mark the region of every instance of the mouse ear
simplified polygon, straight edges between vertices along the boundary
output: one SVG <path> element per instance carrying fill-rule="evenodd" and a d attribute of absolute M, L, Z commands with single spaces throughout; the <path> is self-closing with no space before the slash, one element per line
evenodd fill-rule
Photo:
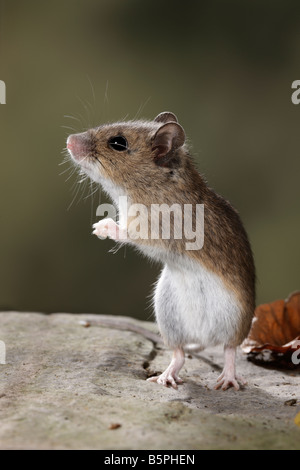
<path fill-rule="evenodd" d="M 156 122 L 160 122 L 164 123 L 171 122 L 178 122 L 176 115 L 170 112 L 162 112 L 153 120 Z"/>
<path fill-rule="evenodd" d="M 166 166 L 168 159 L 172 157 L 173 151 L 177 149 L 183 145 L 185 141 L 185 134 L 183 129 L 178 123 L 172 122 L 168 122 L 160 127 L 157 131 L 153 138 L 152 143 L 152 151 L 155 151 L 155 159 L 156 163 Z"/>

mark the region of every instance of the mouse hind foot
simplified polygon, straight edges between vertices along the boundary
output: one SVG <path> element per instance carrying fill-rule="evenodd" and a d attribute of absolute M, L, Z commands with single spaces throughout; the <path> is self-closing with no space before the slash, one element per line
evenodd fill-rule
<path fill-rule="evenodd" d="M 161 385 L 168 387 L 170 384 L 174 389 L 178 389 L 177 384 L 182 384 L 183 380 L 178 376 L 178 374 L 183 365 L 185 361 L 184 352 L 182 348 L 178 348 L 174 350 L 172 359 L 170 364 L 168 367 L 161 375 L 148 378 L 147 380 L 152 382 L 156 382 Z"/>
<path fill-rule="evenodd" d="M 247 382 L 240 376 L 236 375 L 235 366 L 236 348 L 229 346 L 225 346 L 224 351 L 224 357 L 225 361 L 223 370 L 220 376 L 218 377 L 217 382 L 215 389 L 219 389 L 226 390 L 231 387 L 234 387 L 235 390 L 240 390 L 240 385 L 244 386 Z"/>

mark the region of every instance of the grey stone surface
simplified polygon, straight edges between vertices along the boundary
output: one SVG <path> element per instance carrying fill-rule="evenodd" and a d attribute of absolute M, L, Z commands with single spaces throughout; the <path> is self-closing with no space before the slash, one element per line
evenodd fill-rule
<path fill-rule="evenodd" d="M 211 348 L 193 357 L 187 357 L 181 376 L 186 382 L 176 390 L 145 381 L 149 374 L 161 371 L 167 366 L 171 352 L 161 345 L 155 346 L 152 341 L 135 332 L 97 326 L 83 327 L 79 322 L 86 319 L 96 320 L 109 317 L 94 315 L 57 314 L 46 315 L 35 313 L 1 312 L 0 317 L 0 339 L 6 343 L 6 364 L 0 364 L 0 449 L 291 449 L 300 449 L 300 429 L 294 422 L 294 418 L 299 410 L 299 373 L 264 369 L 249 362 L 242 353 L 238 353 L 238 371 L 248 379 L 248 385 L 242 390 L 215 391 L 213 387 L 223 364 L 222 348 Z M 120 322 L 128 321 L 135 325 L 157 331 L 154 324 L 117 316 Z M 286 406 L 285 401 L 296 398 L 297 406 Z"/>

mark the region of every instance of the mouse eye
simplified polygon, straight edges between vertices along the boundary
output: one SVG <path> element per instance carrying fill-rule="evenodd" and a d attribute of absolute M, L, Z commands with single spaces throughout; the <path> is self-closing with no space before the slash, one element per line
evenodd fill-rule
<path fill-rule="evenodd" d="M 108 142 L 109 147 L 117 151 L 124 151 L 128 149 L 128 143 L 126 139 L 122 136 L 116 136 L 109 139 Z"/>

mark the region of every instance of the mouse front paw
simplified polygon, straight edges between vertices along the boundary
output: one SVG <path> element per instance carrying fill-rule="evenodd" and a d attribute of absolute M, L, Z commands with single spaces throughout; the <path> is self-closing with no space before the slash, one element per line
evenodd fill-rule
<path fill-rule="evenodd" d="M 94 224 L 93 225 L 93 229 L 94 229 L 92 233 L 101 239 L 111 238 L 111 239 L 116 241 L 125 240 L 126 238 L 126 231 L 120 228 L 114 220 L 110 218 L 105 218 Z"/>
<path fill-rule="evenodd" d="M 94 224 L 93 225 L 93 229 L 94 229 L 92 233 L 98 237 L 102 239 L 106 239 L 108 237 L 109 227 L 111 224 L 111 222 L 116 223 L 111 219 L 103 219 L 98 222 Z"/>

